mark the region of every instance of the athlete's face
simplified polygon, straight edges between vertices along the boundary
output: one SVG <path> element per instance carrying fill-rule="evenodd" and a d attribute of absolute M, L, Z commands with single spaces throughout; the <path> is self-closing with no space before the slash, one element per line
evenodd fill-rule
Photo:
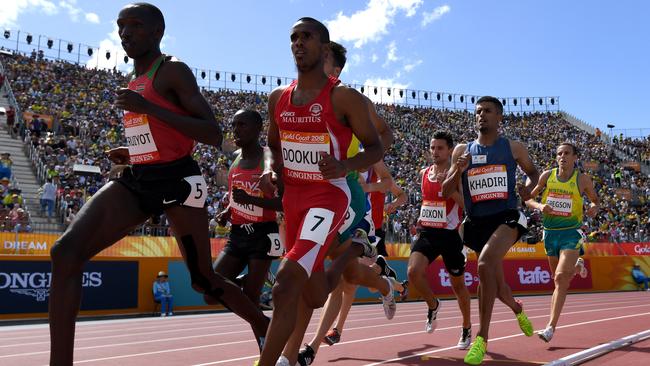
<path fill-rule="evenodd" d="M 245 115 L 240 113 L 236 113 L 232 120 L 233 138 L 236 145 L 241 148 L 257 142 L 259 139 L 260 130 L 258 125 L 252 121 L 245 117 Z"/>
<path fill-rule="evenodd" d="M 494 103 L 490 102 L 482 102 L 476 105 L 475 115 L 476 121 L 476 128 L 483 134 L 497 130 L 502 119 L 502 114 L 498 110 Z"/>
<path fill-rule="evenodd" d="M 445 139 L 432 139 L 430 143 L 430 151 L 434 164 L 444 164 L 449 161 L 450 156 L 452 151 L 449 147 Z"/>
<path fill-rule="evenodd" d="M 324 57 L 328 54 L 327 49 L 329 45 L 321 42 L 318 30 L 314 25 L 308 22 L 298 22 L 293 27 L 290 34 L 291 48 L 298 71 L 303 72 L 310 71 L 318 67 L 323 67 Z"/>
<path fill-rule="evenodd" d="M 117 18 L 118 31 L 123 49 L 129 57 L 134 59 L 142 56 L 154 49 L 158 48 L 163 32 L 162 28 L 152 17 L 147 10 L 136 5 L 129 5 L 121 10 Z"/>
<path fill-rule="evenodd" d="M 577 161 L 577 156 L 574 151 L 572 146 L 566 145 L 562 145 L 557 148 L 556 153 L 556 160 L 559 166 L 562 170 L 569 169 L 575 166 L 575 162 Z"/>
<path fill-rule="evenodd" d="M 335 62 L 333 57 L 332 52 L 328 52 L 324 60 L 324 72 L 329 76 L 333 76 L 338 78 L 341 72 L 341 68 L 335 65 Z"/>

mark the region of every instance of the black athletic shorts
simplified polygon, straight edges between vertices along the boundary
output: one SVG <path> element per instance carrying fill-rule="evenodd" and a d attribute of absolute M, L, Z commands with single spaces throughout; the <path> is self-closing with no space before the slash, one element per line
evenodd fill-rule
<path fill-rule="evenodd" d="M 224 248 L 224 252 L 229 255 L 242 259 L 273 259 L 277 258 L 283 254 L 283 247 L 280 243 L 278 225 L 274 220 L 269 222 L 254 223 L 241 225 L 232 225 L 229 240 Z"/>
<path fill-rule="evenodd" d="M 411 252 L 419 252 L 426 256 L 430 263 L 434 261 L 437 257 L 441 255 L 447 271 L 453 276 L 460 276 L 464 274 L 466 258 L 463 253 L 463 245 L 457 230 L 451 230 L 435 228 L 423 228 L 419 233 L 418 237 L 412 245 Z"/>
<path fill-rule="evenodd" d="M 115 181 L 123 185 L 137 196 L 139 206 L 145 213 L 160 215 L 167 208 L 178 205 L 200 208 L 204 208 L 207 195 L 207 185 L 196 162 L 189 156 L 178 160 L 166 163 L 127 166 Z"/>
<path fill-rule="evenodd" d="M 524 234 L 528 231 L 527 224 L 527 219 L 521 211 L 515 209 L 511 209 L 492 215 L 480 217 L 466 217 L 461 226 L 461 231 L 464 244 L 479 254 L 491 236 L 500 225 L 504 224 L 518 230 L 518 235 L 512 245 Z"/>

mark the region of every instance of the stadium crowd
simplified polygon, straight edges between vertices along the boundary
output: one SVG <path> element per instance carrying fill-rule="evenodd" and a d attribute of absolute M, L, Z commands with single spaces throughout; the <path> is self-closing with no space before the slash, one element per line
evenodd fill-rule
<path fill-rule="evenodd" d="M 91 69 L 67 62 L 45 60 L 34 53 L 30 56 L 0 56 L 21 111 L 29 111 L 30 119 L 14 125 L 15 132 L 25 143 L 42 183 L 50 178 L 56 186 L 56 211 L 59 222 L 69 223 L 80 208 L 109 178 L 111 165 L 104 152 L 109 149 L 123 145 L 123 131 L 120 122 L 122 112 L 113 108 L 114 91 L 127 84 L 126 76 L 118 72 Z M 623 168 L 622 163 L 614 154 L 613 147 L 598 137 L 571 125 L 558 112 L 535 112 L 531 113 L 509 113 L 504 116 L 503 131 L 507 137 L 517 139 L 525 143 L 540 171 L 553 166 L 556 146 L 563 141 L 573 141 L 579 148 L 581 169 L 593 175 L 597 190 L 603 202 L 601 212 L 595 219 L 586 219 L 584 228 L 592 241 L 649 241 L 649 216 L 650 180 L 637 170 Z M 459 143 L 475 138 L 473 113 L 466 111 L 457 111 L 423 107 L 378 104 L 376 108 L 394 130 L 395 142 L 385 159 L 398 183 L 408 194 L 408 203 L 385 220 L 389 240 L 408 242 L 415 233 L 415 222 L 419 214 L 420 194 L 418 171 L 428 163 L 427 153 L 429 140 L 434 130 L 448 129 Z M 222 236 L 227 230 L 218 226 L 214 218 L 226 205 L 226 173 L 233 159 L 229 119 L 239 108 L 255 108 L 266 118 L 267 95 L 263 94 L 225 90 L 204 90 L 204 95 L 212 106 L 224 132 L 225 142 L 222 152 L 211 146 L 198 144 L 194 154 L 209 185 L 208 211 L 212 219 L 210 225 L 212 236 Z M 650 140 L 618 140 L 613 143 L 644 163 L 650 162 Z M 137 232 L 146 235 L 168 234 L 165 217 L 154 217 Z M 541 221 L 539 213 L 527 211 L 532 228 L 529 240 L 541 239 Z M 99 176 L 77 175 L 73 170 L 74 163 L 98 166 L 103 173 Z"/>

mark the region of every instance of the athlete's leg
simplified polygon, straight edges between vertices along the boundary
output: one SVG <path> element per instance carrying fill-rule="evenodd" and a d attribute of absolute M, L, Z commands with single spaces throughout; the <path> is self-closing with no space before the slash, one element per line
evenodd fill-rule
<path fill-rule="evenodd" d="M 291 365 L 296 364 L 302 341 L 310 320 L 313 314 L 313 308 L 307 304 L 303 298 L 300 298 L 298 305 L 298 309 L 295 326 L 282 353 L 289 361 Z M 306 286 L 310 286 L 310 281 L 308 281 Z"/>
<path fill-rule="evenodd" d="M 468 290 L 465 284 L 464 275 L 458 276 L 450 276 L 450 280 L 452 287 L 457 299 L 458 305 L 462 315 L 463 319 L 463 328 L 467 329 L 471 327 L 470 306 L 470 295 Z"/>
<path fill-rule="evenodd" d="M 211 250 L 207 225 L 207 210 L 203 208 L 195 208 L 183 206 L 175 206 L 165 210 L 191 276 L 192 286 L 195 290 L 214 300 L 221 302 L 224 306 L 235 313 L 250 324 L 258 342 L 260 337 L 264 337 L 268 324 L 268 320 L 260 310 L 258 304 L 254 303 L 244 295 L 239 287 L 220 274 L 213 271 L 211 260 Z"/>
<path fill-rule="evenodd" d="M 244 293 L 256 304 L 259 304 L 261 292 L 268 272 L 271 266 L 272 259 L 251 259 L 248 264 L 248 274 L 245 282 L 243 288 Z"/>
<path fill-rule="evenodd" d="M 429 264 L 428 258 L 420 252 L 413 252 L 410 254 L 407 271 L 409 282 L 414 285 L 417 290 L 421 295 L 427 304 L 430 310 L 434 310 L 437 306 L 437 302 L 425 277 L 425 271 Z"/>
<path fill-rule="evenodd" d="M 506 295 L 505 284 L 502 276 L 498 274 L 503 272 L 502 262 L 504 257 L 518 236 L 518 229 L 501 224 L 490 237 L 482 251 L 478 259 L 478 272 L 481 285 L 479 301 L 479 313 L 480 325 L 478 335 L 482 337 L 486 341 L 488 340 L 489 328 L 495 299 L 499 295 Z M 505 303 L 515 301 L 510 294 L 510 298 L 505 297 L 502 301 Z M 503 291 L 499 290 L 504 287 Z"/>
<path fill-rule="evenodd" d="M 71 365 L 73 361 L 75 322 L 81 301 L 82 269 L 83 265 L 102 250 L 110 246 L 133 230 L 135 226 L 145 221 L 149 217 L 139 207 L 135 195 L 120 183 L 109 182 L 93 196 L 93 199 L 83 206 L 73 222 L 55 243 L 51 250 L 52 274 L 49 301 L 49 317 L 51 344 L 50 365 Z"/>
<path fill-rule="evenodd" d="M 344 281 L 344 286 L 342 300 L 341 308 L 339 314 L 335 327 L 341 333 L 343 332 L 345 323 L 346 320 L 352 305 L 355 299 L 355 295 L 357 290 L 359 286 L 352 284 L 348 283 Z"/>
<path fill-rule="evenodd" d="M 376 289 L 384 296 L 388 296 L 390 292 L 390 286 L 385 278 L 378 275 L 373 269 L 366 265 L 364 265 L 355 260 L 347 266 L 343 274 L 344 278 L 348 283 Z"/>
<path fill-rule="evenodd" d="M 554 274 L 555 289 L 553 293 L 550 317 L 548 325 L 555 328 L 558 322 L 562 308 L 565 302 L 568 289 L 571 281 L 574 275 L 574 268 L 579 254 L 578 250 L 565 249 L 560 251 L 559 261 L 556 257 L 549 257 L 549 263 Z M 554 267 L 551 258 L 555 258 L 557 261 Z"/>
<path fill-rule="evenodd" d="M 318 352 L 322 339 L 328 333 L 329 328 L 337 317 L 341 308 L 343 295 L 343 289 L 346 283 L 345 281 L 340 281 L 338 286 L 330 294 L 321 314 L 318 327 L 314 336 L 309 344 L 312 349 L 316 352 Z"/>
<path fill-rule="evenodd" d="M 239 258 L 235 256 L 222 251 L 217 258 L 213 264 L 214 271 L 220 274 L 229 280 L 234 282 L 237 276 L 243 271 L 246 266 L 245 258 Z"/>

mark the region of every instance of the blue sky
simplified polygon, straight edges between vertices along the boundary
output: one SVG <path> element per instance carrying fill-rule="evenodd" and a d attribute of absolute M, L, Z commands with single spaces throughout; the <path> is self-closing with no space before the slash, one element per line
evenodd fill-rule
<path fill-rule="evenodd" d="M 342 79 L 346 82 L 477 95 L 518 96 L 559 96 L 561 108 L 590 124 L 604 129 L 606 124 L 613 123 L 618 128 L 638 129 L 627 134 L 650 133 L 650 118 L 645 107 L 650 76 L 650 55 L 647 47 L 650 24 L 645 17 L 650 11 L 650 1 L 545 1 L 375 0 L 357 1 L 331 0 L 249 0 L 227 1 L 162 0 L 154 2 L 166 16 L 167 28 L 163 51 L 177 56 L 195 68 L 292 77 L 295 73 L 289 48 L 288 29 L 298 17 L 311 16 L 326 22 L 333 38 L 348 47 L 348 65 Z M 34 36 L 34 47 L 37 37 L 70 40 L 76 47 L 79 43 L 100 47 L 100 54 L 118 45 L 114 25 L 116 16 L 125 1 L 41 0 L 4 0 L 0 14 L 0 27 L 12 30 L 11 43 L 0 37 L 0 45 L 14 48 L 17 31 L 21 30 L 21 43 L 27 31 Z M 108 61 L 99 56 L 100 65 L 115 66 L 115 57 Z M 120 55 L 118 64 L 124 66 Z"/>

